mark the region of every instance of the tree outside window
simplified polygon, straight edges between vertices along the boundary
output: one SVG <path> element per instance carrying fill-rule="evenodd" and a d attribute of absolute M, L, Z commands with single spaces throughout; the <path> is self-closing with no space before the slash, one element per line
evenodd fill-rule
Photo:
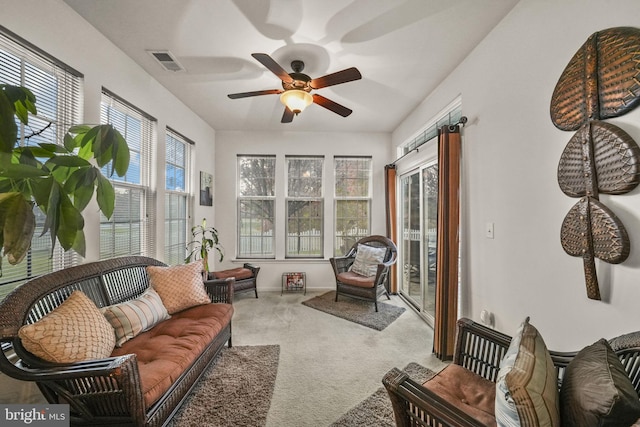
<path fill-rule="evenodd" d="M 286 258 L 323 258 L 323 225 L 324 221 L 323 178 L 324 157 L 301 157 L 287 156 L 286 160 L 287 180 L 287 192 L 286 209 L 287 215 L 286 238 Z"/>
<path fill-rule="evenodd" d="M 334 256 L 344 255 L 350 249 L 353 244 L 363 237 L 370 235 L 370 219 L 372 162 L 370 157 L 334 157 L 335 186 L 335 215 Z"/>
<path fill-rule="evenodd" d="M 238 181 L 238 257 L 247 258 L 275 258 L 275 235 L 274 231 L 275 211 L 275 172 L 276 160 L 275 156 L 255 156 L 239 155 L 237 161 Z"/>

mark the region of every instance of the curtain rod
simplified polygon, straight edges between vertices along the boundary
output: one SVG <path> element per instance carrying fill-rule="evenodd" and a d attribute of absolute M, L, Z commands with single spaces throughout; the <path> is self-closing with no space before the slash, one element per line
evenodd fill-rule
<path fill-rule="evenodd" d="M 455 130 L 455 127 L 461 125 L 463 128 L 466 123 L 467 123 L 468 119 L 466 116 L 461 116 L 457 123 L 448 125 L 449 130 L 451 131 Z M 386 166 L 395 166 L 396 163 L 402 159 L 415 151 L 416 153 L 420 151 L 419 150 L 420 146 L 418 146 L 408 152 L 404 154 L 388 165 Z"/>

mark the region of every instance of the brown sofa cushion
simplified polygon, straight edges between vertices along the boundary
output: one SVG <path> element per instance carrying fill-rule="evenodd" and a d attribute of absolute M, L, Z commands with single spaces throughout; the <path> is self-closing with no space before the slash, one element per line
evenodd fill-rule
<path fill-rule="evenodd" d="M 149 330 L 124 343 L 121 347 L 114 350 L 111 356 L 117 356 L 133 353 L 137 356 L 138 365 L 145 401 L 147 408 L 159 399 L 171 386 L 175 381 L 199 356 L 205 348 L 223 328 L 230 323 L 233 313 L 233 306 L 229 304 L 207 304 L 193 307 L 183 311 L 173 314 L 171 318 L 158 324 Z"/>
<path fill-rule="evenodd" d="M 348 270 L 347 272 L 338 273 L 337 279 L 342 283 L 350 285 L 355 286 L 366 288 L 371 288 L 374 286 L 375 276 L 366 277 Z"/>
<path fill-rule="evenodd" d="M 218 279 L 224 279 L 234 277 L 236 281 L 250 278 L 254 275 L 251 269 L 240 267 L 238 268 L 230 269 L 216 272 L 212 272 L 213 278 Z"/>
<path fill-rule="evenodd" d="M 423 386 L 437 394 L 449 402 L 453 406 L 458 408 L 475 419 L 480 421 L 487 426 L 496 426 L 496 422 L 494 414 L 495 394 L 496 384 L 456 364 L 450 364 L 436 375 L 424 383 Z"/>

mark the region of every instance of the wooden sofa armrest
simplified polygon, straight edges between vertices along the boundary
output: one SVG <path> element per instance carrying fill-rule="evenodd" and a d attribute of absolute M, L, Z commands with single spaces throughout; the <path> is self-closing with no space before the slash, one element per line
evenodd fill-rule
<path fill-rule="evenodd" d="M 204 281 L 205 288 L 209 296 L 214 303 L 224 303 L 233 304 L 233 299 L 235 278 L 231 277 L 230 278 L 220 279 L 210 279 Z"/>
<path fill-rule="evenodd" d="M 505 334 L 475 322 L 467 318 L 462 318 L 457 321 L 457 329 L 453 363 L 457 364 L 491 381 L 496 382 L 500 364 L 508 348 L 511 341 L 511 337 Z"/>
<path fill-rule="evenodd" d="M 472 418 L 449 403 L 437 394 L 425 388 L 420 384 L 412 379 L 404 372 L 394 367 L 384 376 L 382 381 L 389 395 L 393 408 L 397 427 L 406 427 L 418 425 L 426 425 L 423 421 L 429 419 L 430 425 L 463 426 L 479 427 L 485 425 Z"/>
<path fill-rule="evenodd" d="M 0 364 L 4 373 L 16 379 L 27 381 L 37 381 L 42 394 L 51 402 L 70 404 L 72 414 L 80 414 L 82 418 L 99 420 L 102 415 L 117 413 L 124 424 L 128 422 L 138 426 L 145 423 L 145 406 L 136 357 L 134 354 L 78 362 L 67 364 L 57 364 L 49 366 L 27 366 L 14 354 L 10 346 L 3 345 L 3 351 L 0 355 Z"/>

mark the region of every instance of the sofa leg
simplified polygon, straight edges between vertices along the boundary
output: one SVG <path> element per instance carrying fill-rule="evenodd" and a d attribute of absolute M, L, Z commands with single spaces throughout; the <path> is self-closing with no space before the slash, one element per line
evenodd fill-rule
<path fill-rule="evenodd" d="M 255 298 L 258 298 L 257 288 L 254 288 L 255 294 Z"/>
<path fill-rule="evenodd" d="M 374 301 L 375 308 L 375 312 L 378 312 L 378 310 L 377 297 Z"/>

